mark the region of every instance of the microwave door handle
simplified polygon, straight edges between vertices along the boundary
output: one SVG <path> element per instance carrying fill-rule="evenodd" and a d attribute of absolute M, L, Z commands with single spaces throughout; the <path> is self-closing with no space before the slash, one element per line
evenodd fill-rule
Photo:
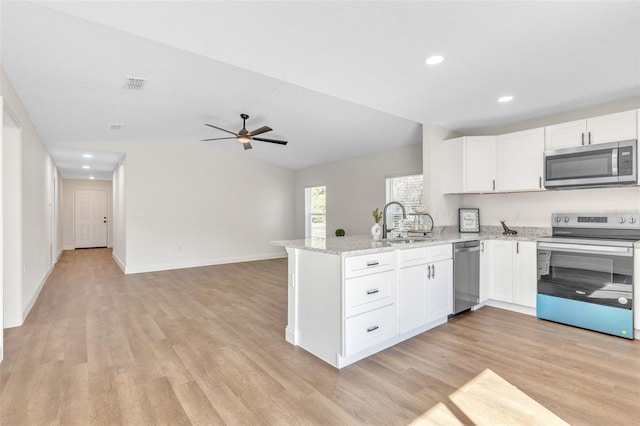
<path fill-rule="evenodd" d="M 612 176 L 617 177 L 618 175 L 618 148 L 614 148 L 613 150 L 612 148 Z"/>

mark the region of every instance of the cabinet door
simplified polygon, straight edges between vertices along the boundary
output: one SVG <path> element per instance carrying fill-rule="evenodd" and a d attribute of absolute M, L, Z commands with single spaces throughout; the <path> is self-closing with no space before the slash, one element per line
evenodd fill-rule
<path fill-rule="evenodd" d="M 491 278 L 492 278 L 493 260 L 491 253 L 492 241 L 480 241 L 480 270 L 479 293 L 479 302 L 482 303 L 489 299 Z"/>
<path fill-rule="evenodd" d="M 401 333 L 407 332 L 427 323 L 429 319 L 428 313 L 427 296 L 427 285 L 428 265 L 419 265 L 400 269 L 399 296 L 400 328 Z"/>
<path fill-rule="evenodd" d="M 553 150 L 584 145 L 586 142 L 587 125 L 586 120 L 576 120 L 578 121 L 567 122 L 545 127 L 545 150 Z"/>
<path fill-rule="evenodd" d="M 431 278 L 427 280 L 428 289 L 427 293 L 428 309 L 427 308 L 429 322 L 445 317 L 453 313 L 453 261 L 450 259 L 431 264 L 432 270 Z"/>
<path fill-rule="evenodd" d="M 439 186 L 440 190 L 443 194 L 460 193 L 464 192 L 463 177 L 463 143 L 464 137 L 442 141 L 433 147 L 432 164 L 433 175 L 436 180 L 432 180 L 432 186 Z"/>
<path fill-rule="evenodd" d="M 537 246 L 535 242 L 515 242 L 514 267 L 514 289 L 513 302 L 523 306 L 536 307 L 537 281 Z"/>
<path fill-rule="evenodd" d="M 495 300 L 512 303 L 513 301 L 513 245 L 511 241 L 495 240 L 492 246 L 494 266 L 493 269 L 494 274 L 490 290 L 490 298 Z"/>
<path fill-rule="evenodd" d="M 465 137 L 464 150 L 464 174 L 465 192 L 491 192 L 495 190 L 497 169 L 496 136 L 487 136 L 485 137 Z"/>
<path fill-rule="evenodd" d="M 498 160 L 497 189 L 501 191 L 532 190 L 542 189 L 543 163 L 543 156 L 545 145 L 544 127 L 497 136 L 497 144 Z"/>
<path fill-rule="evenodd" d="M 594 144 L 612 142 L 633 139 L 637 139 L 638 135 L 637 130 L 637 114 L 635 110 L 612 114 L 591 118 L 587 120 L 587 143 Z"/>

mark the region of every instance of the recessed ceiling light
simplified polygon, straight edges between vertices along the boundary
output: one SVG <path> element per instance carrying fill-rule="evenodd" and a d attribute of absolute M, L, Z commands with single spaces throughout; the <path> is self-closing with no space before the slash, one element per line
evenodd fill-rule
<path fill-rule="evenodd" d="M 444 58 L 444 57 L 439 55 L 435 55 L 430 57 L 425 60 L 425 63 L 429 65 L 435 65 L 440 63 L 443 62 Z"/>
<path fill-rule="evenodd" d="M 119 130 L 121 129 L 123 125 L 121 124 L 109 124 L 108 126 L 109 130 Z"/>
<path fill-rule="evenodd" d="M 89 178 L 90 180 L 94 180 L 95 179 L 94 176 L 90 176 Z"/>
<path fill-rule="evenodd" d="M 83 156 L 81 157 L 87 158 L 91 158 L 94 156 L 91 154 L 86 153 L 81 155 Z"/>
<path fill-rule="evenodd" d="M 87 165 L 83 165 L 82 168 L 85 169 L 90 169 L 90 166 Z"/>
<path fill-rule="evenodd" d="M 497 101 L 501 103 L 504 103 L 512 101 L 514 97 L 510 95 L 506 95 L 506 96 L 499 97 Z"/>

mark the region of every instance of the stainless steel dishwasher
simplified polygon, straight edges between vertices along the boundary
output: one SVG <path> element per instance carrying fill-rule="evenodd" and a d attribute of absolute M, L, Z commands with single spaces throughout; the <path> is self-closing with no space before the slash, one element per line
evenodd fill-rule
<path fill-rule="evenodd" d="M 454 315 L 459 313 L 472 307 L 479 303 L 479 254 L 480 244 L 477 240 L 454 243 L 454 272 L 453 276 L 454 298 Z"/>

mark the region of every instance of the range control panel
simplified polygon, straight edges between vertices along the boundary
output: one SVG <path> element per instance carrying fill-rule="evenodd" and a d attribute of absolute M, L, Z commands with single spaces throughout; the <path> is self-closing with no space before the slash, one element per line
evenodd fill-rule
<path fill-rule="evenodd" d="M 614 213 L 552 213 L 552 227 L 596 228 L 605 229 L 640 229 L 640 213 L 636 212 L 618 212 Z"/>

